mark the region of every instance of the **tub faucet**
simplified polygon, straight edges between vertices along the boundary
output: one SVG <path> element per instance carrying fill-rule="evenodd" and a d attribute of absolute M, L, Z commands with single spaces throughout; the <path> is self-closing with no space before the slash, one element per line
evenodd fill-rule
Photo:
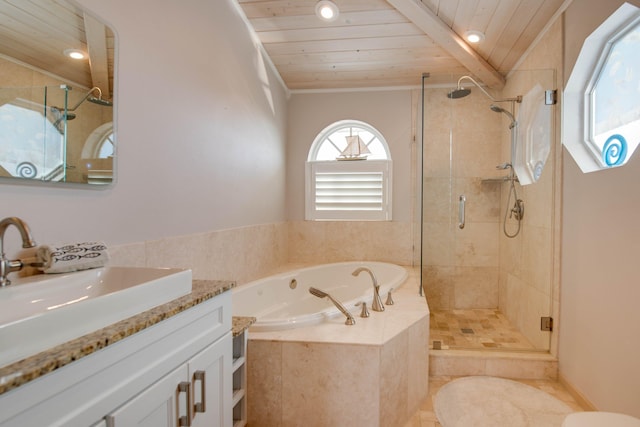
<path fill-rule="evenodd" d="M 20 232 L 23 244 L 22 245 L 23 248 L 30 248 L 35 247 L 36 244 L 31 235 L 29 228 L 25 222 L 16 217 L 8 217 L 0 221 L 0 287 L 3 287 L 12 283 L 10 281 L 7 277 L 9 273 L 21 270 L 24 264 L 19 260 L 10 260 L 5 256 L 4 249 L 4 235 L 6 230 L 10 225 L 14 225 Z"/>
<path fill-rule="evenodd" d="M 374 274 L 369 268 L 365 267 L 360 267 L 351 273 L 354 276 L 358 276 L 362 271 L 368 272 L 372 279 L 374 290 L 372 305 L 372 310 L 380 312 L 384 311 L 384 306 L 382 303 L 381 298 L 379 292 L 380 287 Z"/>

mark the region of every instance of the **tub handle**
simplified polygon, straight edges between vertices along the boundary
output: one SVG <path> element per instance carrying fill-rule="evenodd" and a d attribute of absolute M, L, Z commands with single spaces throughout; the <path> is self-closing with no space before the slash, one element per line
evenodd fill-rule
<path fill-rule="evenodd" d="M 465 227 L 465 208 L 466 198 L 464 195 L 460 195 L 459 198 L 459 228 L 462 229 Z"/>
<path fill-rule="evenodd" d="M 393 305 L 394 303 L 393 299 L 392 298 L 392 294 L 393 288 L 391 288 L 388 292 L 386 302 L 385 300 L 385 305 Z"/>
<path fill-rule="evenodd" d="M 360 317 L 365 318 L 371 317 L 370 316 L 370 314 L 367 308 L 367 305 L 365 301 L 361 301 L 357 303 L 356 306 L 362 306 Z"/>

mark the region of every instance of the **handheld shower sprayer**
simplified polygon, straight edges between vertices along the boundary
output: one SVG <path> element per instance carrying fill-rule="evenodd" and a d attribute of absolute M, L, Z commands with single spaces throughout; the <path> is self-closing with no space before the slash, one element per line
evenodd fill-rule
<path fill-rule="evenodd" d="M 511 121 L 511 123 L 509 127 L 509 129 L 513 129 L 517 124 L 517 122 L 513 114 L 507 110 L 501 107 L 491 103 L 490 108 L 491 110 L 498 113 L 503 113 L 509 117 Z"/>
<path fill-rule="evenodd" d="M 309 293 L 319 298 L 328 298 L 336 307 L 341 312 L 345 315 L 346 319 L 345 324 L 348 325 L 355 325 L 355 320 L 349 311 L 345 308 L 343 304 L 326 292 L 319 289 L 313 287 L 309 287 Z"/>

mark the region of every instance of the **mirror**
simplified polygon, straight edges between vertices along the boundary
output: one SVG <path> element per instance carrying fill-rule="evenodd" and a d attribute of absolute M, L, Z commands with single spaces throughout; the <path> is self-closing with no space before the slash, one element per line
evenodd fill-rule
<path fill-rule="evenodd" d="M 115 157 L 115 142 L 113 121 L 114 53 L 114 33 L 108 26 L 74 3 L 63 0 L 27 0 L 17 1 L 0 0 L 0 180 L 15 183 L 49 183 L 108 184 L 113 182 L 113 169 Z M 70 57 L 72 53 L 84 54 L 84 58 L 76 59 Z"/>

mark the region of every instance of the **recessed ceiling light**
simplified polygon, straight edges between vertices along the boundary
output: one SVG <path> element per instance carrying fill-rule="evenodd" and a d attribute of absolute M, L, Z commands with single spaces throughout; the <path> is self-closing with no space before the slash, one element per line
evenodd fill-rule
<path fill-rule="evenodd" d="M 73 59 L 75 59 L 79 60 L 87 58 L 87 54 L 83 51 L 78 49 L 67 49 L 63 51 L 64 55 Z"/>
<path fill-rule="evenodd" d="M 464 35 L 466 40 L 471 43 L 478 43 L 484 40 L 485 39 L 485 35 L 481 31 L 473 30 L 469 30 Z"/>
<path fill-rule="evenodd" d="M 329 0 L 321 0 L 316 4 L 315 9 L 316 15 L 321 19 L 327 21 L 333 21 L 338 18 L 339 10 L 336 4 Z"/>

